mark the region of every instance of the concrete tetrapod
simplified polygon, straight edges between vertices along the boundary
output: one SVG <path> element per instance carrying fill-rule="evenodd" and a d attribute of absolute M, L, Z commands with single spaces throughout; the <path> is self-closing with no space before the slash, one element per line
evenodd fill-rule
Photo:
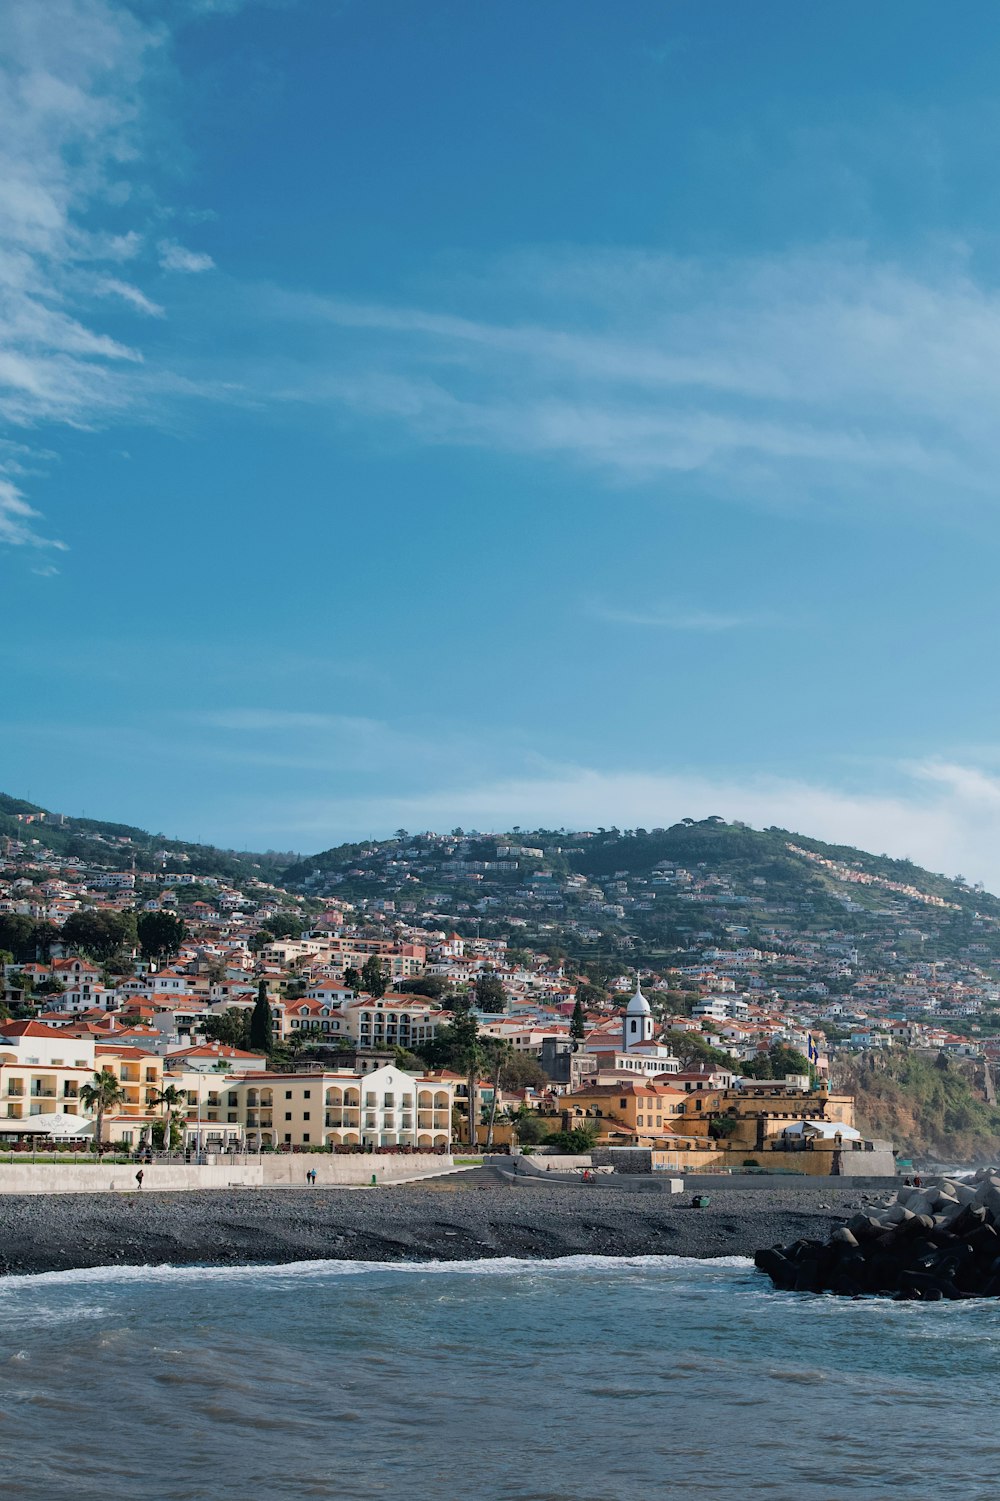
<path fill-rule="evenodd" d="M 827 1241 L 799 1240 L 790 1245 L 757 1250 L 754 1264 L 781 1290 L 849 1296 L 876 1295 L 923 1301 L 1000 1296 L 1000 1170 L 982 1169 L 971 1184 L 941 1178 L 919 1188 L 903 1187 L 880 1211 L 859 1214 L 832 1232 Z"/>

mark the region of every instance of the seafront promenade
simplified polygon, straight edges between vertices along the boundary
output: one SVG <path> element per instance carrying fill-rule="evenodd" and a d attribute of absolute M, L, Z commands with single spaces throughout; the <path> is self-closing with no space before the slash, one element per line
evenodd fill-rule
<path fill-rule="evenodd" d="M 139 1191 L 136 1176 L 142 1170 L 142 1192 L 182 1192 L 255 1188 L 300 1188 L 307 1184 L 306 1173 L 315 1172 L 315 1187 L 406 1183 L 455 1171 L 452 1157 L 439 1154 L 253 1154 L 211 1157 L 199 1164 L 176 1161 L 101 1161 L 0 1163 L 0 1196 L 8 1194 L 56 1195 Z"/>

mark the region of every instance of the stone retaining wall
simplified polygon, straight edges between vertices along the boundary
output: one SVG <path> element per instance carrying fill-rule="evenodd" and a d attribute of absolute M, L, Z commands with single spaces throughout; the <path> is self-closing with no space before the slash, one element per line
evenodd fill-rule
<path fill-rule="evenodd" d="M 815 1191 L 848 1190 L 886 1192 L 895 1191 L 899 1182 L 897 1176 L 845 1177 L 808 1175 L 794 1176 L 789 1174 L 771 1175 L 766 1173 L 742 1174 L 684 1174 L 684 1188 L 701 1191 L 760 1190 L 770 1192 L 780 1189 Z"/>
<path fill-rule="evenodd" d="M 300 1154 L 264 1156 L 246 1161 L 220 1159 L 207 1166 L 161 1163 L 144 1166 L 143 1191 L 187 1191 L 200 1189 L 306 1187 L 306 1171 L 316 1171 L 318 1187 L 370 1184 L 374 1175 L 376 1183 L 397 1184 L 453 1170 L 452 1158 L 431 1153 L 402 1156 Z M 0 1193 L 69 1193 L 137 1190 L 135 1175 L 141 1164 L 76 1164 L 16 1163 L 0 1165 Z"/>

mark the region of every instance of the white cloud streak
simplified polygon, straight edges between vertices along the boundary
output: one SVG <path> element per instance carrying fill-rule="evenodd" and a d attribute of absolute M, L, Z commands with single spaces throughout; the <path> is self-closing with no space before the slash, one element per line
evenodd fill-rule
<path fill-rule="evenodd" d="M 0 542 L 12 546 L 25 546 L 48 547 L 65 551 L 65 544 L 42 537 L 35 530 L 33 524 L 38 518 L 38 513 L 28 503 L 19 488 L 0 473 Z"/>
<path fill-rule="evenodd" d="M 157 51 L 161 38 L 158 29 L 143 25 L 130 10 L 103 0 L 47 0 L 45 5 L 6 5 L 0 87 L 0 318 L 5 334 L 0 359 L 0 420 L 19 428 L 52 421 L 84 426 L 127 408 L 132 401 L 130 372 L 142 363 L 138 350 L 93 326 L 86 310 L 110 294 L 147 314 L 159 311 L 139 289 L 101 271 L 135 257 L 141 238 L 133 229 L 100 233 L 84 226 L 90 211 L 99 206 L 111 215 L 128 202 L 138 128 L 139 88 L 148 55 Z M 41 545 L 51 542 L 35 529 L 36 512 L 8 479 L 0 496 L 0 539 L 10 545 Z"/>
<path fill-rule="evenodd" d="M 279 709 L 236 708 L 198 712 L 190 716 L 205 727 L 241 733 L 286 733 L 329 730 L 367 735 L 377 733 L 385 728 L 377 721 L 361 717 Z"/>
<path fill-rule="evenodd" d="M 161 268 L 167 271 L 188 274 L 198 274 L 213 269 L 215 265 L 213 258 L 206 253 L 193 251 L 172 240 L 163 240 L 158 243 L 159 261 Z"/>
<path fill-rule="evenodd" d="M 669 609 L 633 610 L 597 605 L 589 612 L 596 618 L 610 623 L 661 630 L 712 634 L 756 626 L 762 623 L 764 617 L 695 609 Z"/>
<path fill-rule="evenodd" d="M 115 278 L 107 278 L 98 283 L 97 290 L 100 294 L 118 297 L 137 311 L 151 317 L 160 318 L 165 317 L 165 309 L 147 297 L 139 288 Z"/>
<path fill-rule="evenodd" d="M 9 4 L 4 7 L 4 46 L 0 62 L 0 323 L 4 334 L 0 357 L 0 423 L 20 430 L 53 423 L 89 429 L 123 417 L 157 420 L 166 403 L 194 395 L 237 399 L 234 386 L 192 381 L 167 369 L 148 370 L 134 339 L 101 327 L 110 314 L 120 324 L 123 312 L 161 320 L 166 310 L 120 269 L 129 264 L 137 275 L 157 257 L 161 268 L 191 273 L 210 269 L 213 258 L 166 240 L 149 247 L 149 222 L 160 218 L 144 155 L 147 127 L 145 96 L 151 75 L 170 67 L 167 26 L 120 0 L 45 0 L 45 4 Z M 0 498 L 0 542 L 16 546 L 52 545 L 35 524 L 41 519 L 12 480 L 16 473 L 0 451 L 0 473 L 7 481 Z"/>
<path fill-rule="evenodd" d="M 568 460 L 620 481 L 657 481 L 673 475 L 735 498 L 781 506 L 856 498 L 913 504 L 994 500 L 1000 438 L 994 416 L 1000 397 L 1000 294 L 976 282 L 959 255 L 916 270 L 875 260 L 854 246 L 834 247 L 766 259 L 693 262 L 632 252 L 541 252 L 485 269 L 475 281 L 467 277 L 441 298 L 492 310 L 489 316 L 275 292 L 268 303 L 271 316 L 313 329 L 314 358 L 282 393 L 398 424 L 425 443 L 467 444 Z M 338 333 L 325 342 L 315 330 L 325 324 Z"/>

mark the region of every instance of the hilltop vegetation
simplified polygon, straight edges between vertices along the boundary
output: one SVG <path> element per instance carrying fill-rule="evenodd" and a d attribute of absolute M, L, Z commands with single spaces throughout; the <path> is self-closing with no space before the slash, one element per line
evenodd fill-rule
<path fill-rule="evenodd" d="M 63 855 L 96 862 L 111 869 L 130 869 L 134 863 L 138 871 L 152 871 L 155 867 L 154 853 L 163 850 L 173 857 L 177 866 L 194 874 L 235 881 L 253 878 L 271 881 L 288 862 L 288 854 L 272 852 L 265 854 L 231 851 L 189 841 L 169 839 L 131 825 L 57 813 L 21 799 L 0 793 L 0 836 L 35 843 Z"/>
<path fill-rule="evenodd" d="M 585 957 L 588 951 L 624 949 L 653 967 L 674 961 L 697 940 L 725 944 L 738 926 L 747 944 L 774 948 L 774 930 L 795 934 L 834 930 L 863 949 L 890 941 L 901 957 L 953 958 L 977 944 L 985 961 L 1000 965 L 1000 900 L 960 879 L 924 870 L 907 860 L 831 844 L 780 828 L 757 829 L 711 817 L 698 822 L 686 818 L 668 828 L 602 829 L 585 834 L 545 829 L 486 835 L 454 829 L 449 836 L 398 834 L 395 839 L 342 845 L 296 861 L 281 877 L 293 889 L 314 895 L 333 894 L 355 902 L 390 899 L 452 915 L 459 928 L 466 912 L 486 931 L 514 935 L 517 927 L 525 941 Z"/>
<path fill-rule="evenodd" d="M 241 852 L 170 838 L 126 824 L 57 813 L 0 793 L 0 833 L 105 867 L 151 872 L 160 864 L 233 882 L 265 880 L 313 898 L 331 894 L 366 908 L 373 903 L 409 919 L 505 936 L 513 942 L 585 959 L 622 952 L 654 968 L 680 962 L 697 945 L 734 943 L 780 950 L 781 936 L 834 932 L 859 947 L 863 966 L 891 946 L 900 961 L 972 958 L 1000 974 L 1000 900 L 962 880 L 927 871 L 905 860 L 831 844 L 780 828 L 757 829 L 720 819 L 683 820 L 667 828 L 600 829 L 586 833 L 546 829 L 487 834 L 457 830 L 446 836 L 398 832 L 393 839 L 346 843 L 307 857 Z"/>

